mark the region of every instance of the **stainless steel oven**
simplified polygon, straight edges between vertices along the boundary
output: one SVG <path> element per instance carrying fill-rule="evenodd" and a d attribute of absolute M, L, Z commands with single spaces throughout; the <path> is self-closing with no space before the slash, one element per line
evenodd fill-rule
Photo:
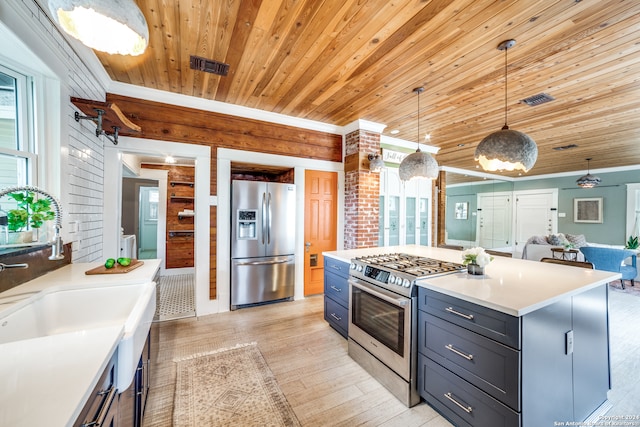
<path fill-rule="evenodd" d="M 418 403 L 420 399 L 417 390 L 416 378 L 417 350 L 417 337 L 415 330 L 417 323 L 416 293 L 415 280 L 420 277 L 440 275 L 465 270 L 463 265 L 407 254 L 386 254 L 352 259 L 350 277 L 348 347 L 349 355 L 397 397 L 401 402 L 410 407 Z"/>
<path fill-rule="evenodd" d="M 350 301 L 349 336 L 358 342 L 368 351 L 382 361 L 406 381 L 411 381 L 411 353 L 412 347 L 411 332 L 413 305 L 411 299 L 371 285 L 359 279 L 352 278 L 349 280 L 350 286 Z"/>

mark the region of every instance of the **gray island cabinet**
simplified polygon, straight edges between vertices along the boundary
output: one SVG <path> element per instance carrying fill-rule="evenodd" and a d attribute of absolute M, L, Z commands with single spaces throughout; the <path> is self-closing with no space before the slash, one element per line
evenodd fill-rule
<path fill-rule="evenodd" d="M 606 401 L 609 388 L 609 373 L 607 315 L 607 285 L 601 286 L 561 300 L 520 317 L 513 316 L 424 288 L 419 288 L 418 341 L 418 390 L 423 398 L 458 426 L 525 427 L 551 426 L 570 420 L 583 421 Z"/>
<path fill-rule="evenodd" d="M 417 290 L 417 361 L 418 369 L 417 388 L 422 398 L 457 426 L 488 427 L 542 427 L 574 423 L 594 422 L 609 408 L 607 393 L 611 387 L 609 349 L 608 312 L 608 283 L 619 278 L 621 274 L 497 256 L 485 269 L 485 275 L 479 276 L 460 273 L 419 279 Z M 452 262 L 461 262 L 461 251 L 415 245 L 327 252 L 323 255 L 348 264 L 351 258 L 372 254 L 402 252 Z M 325 289 L 325 302 L 335 298 Z"/>

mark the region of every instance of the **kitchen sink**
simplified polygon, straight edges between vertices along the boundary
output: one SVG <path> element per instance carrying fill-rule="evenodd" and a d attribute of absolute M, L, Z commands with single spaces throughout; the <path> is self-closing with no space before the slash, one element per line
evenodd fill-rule
<path fill-rule="evenodd" d="M 98 285 L 83 287 L 66 287 L 45 290 L 16 303 L 0 313 L 0 352 L 2 344 L 25 340 L 29 340 L 73 332 L 119 325 L 124 326 L 124 334 L 118 346 L 117 389 L 126 390 L 131 382 L 149 331 L 156 307 L 156 287 L 154 282 L 149 283 L 125 285 Z"/>

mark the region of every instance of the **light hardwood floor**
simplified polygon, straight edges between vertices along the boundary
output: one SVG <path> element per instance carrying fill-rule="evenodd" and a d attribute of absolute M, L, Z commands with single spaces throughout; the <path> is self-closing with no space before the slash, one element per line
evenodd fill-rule
<path fill-rule="evenodd" d="M 303 426 L 352 426 L 356 425 L 447 427 L 452 425 L 424 403 L 409 409 L 404 406 L 348 356 L 346 342 L 323 319 L 323 296 L 315 296 L 304 300 L 267 305 L 207 316 L 156 323 L 152 328 L 153 349 L 156 355 L 151 367 L 151 386 L 144 422 L 144 427 L 166 427 L 172 424 L 175 381 L 176 373 L 174 359 L 236 345 L 240 343 L 256 342 L 285 395 Z M 640 314 L 640 297 L 610 291 L 613 388 L 609 397 L 615 407 L 608 414 L 627 415 L 640 415 L 640 356 L 640 335 L 634 327 L 635 321 Z"/>

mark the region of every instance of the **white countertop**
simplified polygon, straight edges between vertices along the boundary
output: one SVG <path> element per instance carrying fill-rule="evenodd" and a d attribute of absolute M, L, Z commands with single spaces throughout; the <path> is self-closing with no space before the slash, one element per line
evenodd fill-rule
<path fill-rule="evenodd" d="M 59 334 L 0 344 L 0 427 L 34 426 L 38 425 L 69 426 L 73 424 L 123 337 L 124 324 Z M 0 294 L 0 313 L 13 305 L 5 303 L 11 300 L 14 295 L 17 301 L 43 290 L 55 288 L 80 288 L 95 285 L 115 286 L 151 282 L 160 266 L 160 260 L 145 260 L 143 265 L 126 274 L 86 275 L 85 271 L 100 265 L 100 262 L 71 264 L 16 287 Z"/>
<path fill-rule="evenodd" d="M 142 265 L 127 273 L 117 274 L 108 274 L 86 275 L 85 272 L 103 264 L 102 262 L 80 263 L 73 263 L 58 269 L 25 283 L 1 293 L 0 297 L 3 298 L 13 295 L 31 293 L 57 286 L 64 286 L 83 287 L 95 284 L 124 285 L 140 283 L 152 281 L 154 277 L 159 269 L 161 260 L 157 259 L 148 259 L 143 261 Z M 4 306 L 0 306 L 0 311 L 4 309 Z"/>
<path fill-rule="evenodd" d="M 0 388 L 0 426 L 7 427 L 58 426 L 70 426 L 75 421 L 117 347 L 123 331 L 123 327 L 111 327 L 94 330 L 87 330 L 80 333 L 69 333 L 4 344 L 0 348 L 0 377 L 2 381 Z"/>
<path fill-rule="evenodd" d="M 418 281 L 419 286 L 474 303 L 514 316 L 521 316 L 558 301 L 562 298 L 580 293 L 620 278 L 620 274 L 606 271 L 585 269 L 554 264 L 495 256 L 493 261 L 486 267 L 484 276 L 475 276 L 464 273 L 457 273 L 443 276 L 426 278 Z M 415 245 L 359 249 L 328 252 L 322 254 L 349 263 L 351 258 L 360 256 L 400 252 L 434 258 L 452 262 L 462 263 L 461 251 Z"/>

